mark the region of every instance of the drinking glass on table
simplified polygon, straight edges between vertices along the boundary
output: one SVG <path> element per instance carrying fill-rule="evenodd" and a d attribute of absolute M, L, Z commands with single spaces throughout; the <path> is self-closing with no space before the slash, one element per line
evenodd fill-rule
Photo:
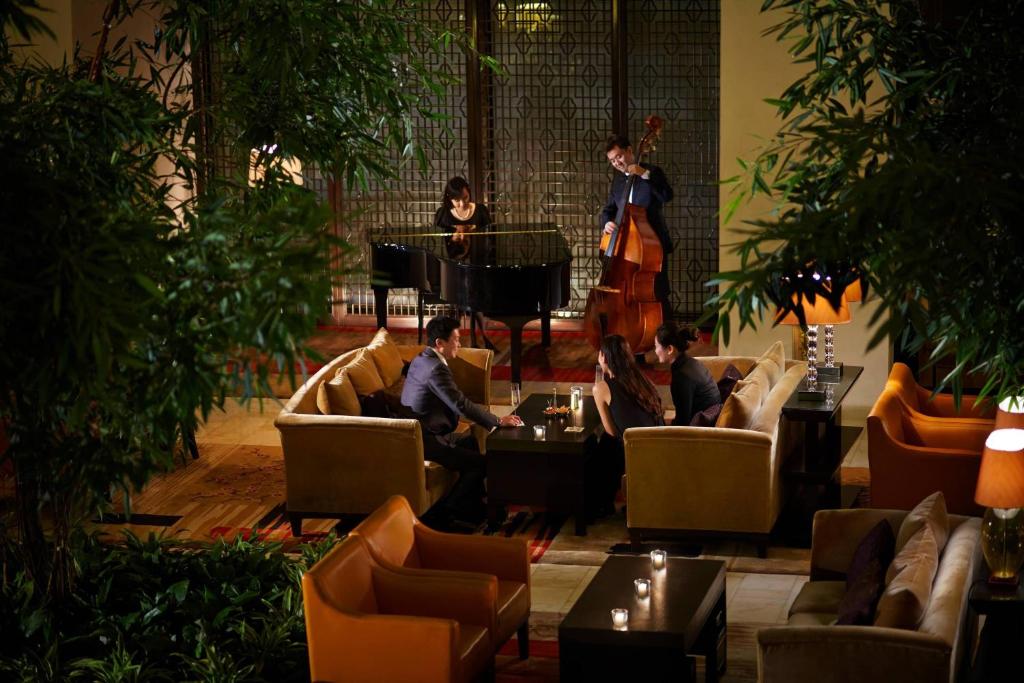
<path fill-rule="evenodd" d="M 511 400 L 512 414 L 516 414 L 516 410 L 521 401 L 521 385 L 517 382 L 512 382 L 510 386 L 511 392 L 510 396 Z"/>

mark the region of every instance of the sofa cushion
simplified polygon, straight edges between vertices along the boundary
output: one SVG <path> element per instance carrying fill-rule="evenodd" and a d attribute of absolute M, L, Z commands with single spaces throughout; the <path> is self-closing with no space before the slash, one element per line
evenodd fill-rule
<path fill-rule="evenodd" d="M 743 378 L 742 374 L 731 362 L 725 369 L 722 375 L 717 382 L 722 404 L 726 401 L 734 389 L 737 382 Z"/>
<path fill-rule="evenodd" d="M 362 396 L 369 395 L 386 387 L 369 352 L 365 349 L 361 349 L 354 359 L 341 369 L 348 371 L 348 375 L 358 395 Z"/>
<path fill-rule="evenodd" d="M 784 346 L 781 341 L 775 341 L 758 360 L 756 365 L 760 365 L 764 364 L 772 386 L 776 384 L 785 372 L 785 365 Z"/>
<path fill-rule="evenodd" d="M 937 491 L 924 499 L 904 518 L 896 538 L 896 550 L 898 554 L 910 539 L 926 526 L 931 527 L 936 543 L 938 552 L 941 556 L 948 537 L 949 521 L 943 491 Z M 891 580 L 896 571 L 892 571 L 887 578 L 887 582 Z"/>
<path fill-rule="evenodd" d="M 771 382 L 771 386 L 775 386 L 785 373 L 785 348 L 779 340 L 769 347 L 758 359 L 757 365 L 766 364 L 765 369 Z"/>
<path fill-rule="evenodd" d="M 834 619 L 843 596 L 846 590 L 846 581 L 808 581 L 801 589 L 789 610 L 789 616 L 799 613 L 822 613 L 830 615 L 830 619 Z"/>
<path fill-rule="evenodd" d="M 750 425 L 762 402 L 763 396 L 761 392 L 763 383 L 755 379 L 749 381 L 745 379 L 737 382 L 736 387 L 724 404 L 716 425 L 718 427 L 728 428 L 745 429 Z"/>
<path fill-rule="evenodd" d="M 932 586 L 938 567 L 938 554 L 936 540 L 930 526 L 924 526 L 904 547 L 893 561 L 893 567 L 899 563 L 900 568 L 893 579 L 886 586 L 878 603 L 874 622 L 875 626 L 910 629 L 916 628 L 924 614 L 931 596 Z"/>
<path fill-rule="evenodd" d="M 791 615 L 787 622 L 787 626 L 810 626 L 814 627 L 821 626 L 830 626 L 836 624 L 836 618 L 834 613 L 814 612 L 798 612 Z"/>
<path fill-rule="evenodd" d="M 371 354 L 380 376 L 385 386 L 391 386 L 401 378 L 404 364 L 397 346 L 390 336 L 386 328 L 381 327 L 366 348 Z"/>
<path fill-rule="evenodd" d="M 888 521 L 883 519 L 865 535 L 855 551 L 847 572 L 846 589 L 838 607 L 837 624 L 854 625 L 868 625 L 873 622 L 876 606 L 885 585 L 886 572 L 893 558 L 895 546 L 895 536 Z"/>
<path fill-rule="evenodd" d="M 322 414 L 355 416 L 359 416 L 363 414 L 358 396 L 345 368 L 341 368 L 333 379 L 322 382 L 318 388 L 317 399 L 317 406 Z"/>

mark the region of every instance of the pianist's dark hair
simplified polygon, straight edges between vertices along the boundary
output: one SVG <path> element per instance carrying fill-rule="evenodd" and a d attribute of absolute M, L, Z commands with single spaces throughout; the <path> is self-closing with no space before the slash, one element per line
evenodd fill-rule
<path fill-rule="evenodd" d="M 459 328 L 459 322 L 452 318 L 444 316 L 436 316 L 427 323 L 426 329 L 427 347 L 434 348 L 437 339 L 448 340 L 454 330 Z"/>
<path fill-rule="evenodd" d="M 453 199 L 461 196 L 463 190 L 469 190 L 469 184 L 462 176 L 455 176 L 448 180 L 445 187 L 442 200 L 442 204 L 445 209 L 451 209 L 453 206 Z"/>
<path fill-rule="evenodd" d="M 630 140 L 625 135 L 613 134 L 608 137 L 606 141 L 606 154 L 617 147 L 624 150 L 631 146 Z"/>

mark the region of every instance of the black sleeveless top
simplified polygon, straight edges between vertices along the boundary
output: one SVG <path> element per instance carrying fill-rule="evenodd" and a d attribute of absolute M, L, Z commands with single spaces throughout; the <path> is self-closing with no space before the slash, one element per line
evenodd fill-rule
<path fill-rule="evenodd" d="M 620 440 L 625 430 L 634 427 L 641 427 L 664 426 L 663 416 L 650 413 L 640 406 L 634 398 L 628 395 L 620 383 L 613 377 L 606 378 L 611 394 L 609 409 Z"/>
<path fill-rule="evenodd" d="M 490 262 L 489 256 L 493 249 L 493 237 L 467 237 L 465 241 L 459 242 L 453 241 L 451 237 L 444 237 L 445 246 L 449 257 L 461 261 L 465 260 L 471 263 L 485 265 Z M 469 225 L 474 226 L 473 232 L 481 232 L 493 222 L 487 207 L 481 204 L 476 204 L 474 212 L 468 219 L 462 220 L 456 218 L 452 215 L 451 210 L 442 206 L 435 214 L 435 227 L 446 232 L 455 233 L 458 225 Z"/>

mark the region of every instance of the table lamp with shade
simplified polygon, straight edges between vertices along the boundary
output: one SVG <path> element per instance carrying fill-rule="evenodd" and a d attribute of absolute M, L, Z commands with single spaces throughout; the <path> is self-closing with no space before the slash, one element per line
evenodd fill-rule
<path fill-rule="evenodd" d="M 982 522 L 981 543 L 983 554 L 990 570 L 989 583 L 1014 586 L 1018 583 L 1018 571 L 1024 559 L 1024 509 L 1024 459 L 1024 429 L 1008 428 L 994 430 L 986 440 L 976 486 L 975 502 L 987 508 Z"/>
<path fill-rule="evenodd" d="M 818 388 L 817 344 L 818 325 L 832 325 L 846 323 L 852 320 L 845 295 L 840 300 L 838 308 L 834 308 L 827 298 L 820 295 L 815 297 L 813 303 L 807 298 L 797 294 L 793 297 L 797 305 L 802 309 L 806 326 L 806 356 L 808 367 L 805 389 L 801 390 L 800 397 L 806 400 L 825 400 L 825 392 Z M 777 324 L 800 325 L 800 320 L 795 311 L 779 312 L 776 317 Z M 826 336 L 826 362 L 834 357 L 831 347 L 832 339 Z"/>
<path fill-rule="evenodd" d="M 1008 397 L 998 403 L 998 408 L 995 419 L 995 430 L 1011 428 L 1024 429 L 1024 395 L 1020 396 Z"/>

